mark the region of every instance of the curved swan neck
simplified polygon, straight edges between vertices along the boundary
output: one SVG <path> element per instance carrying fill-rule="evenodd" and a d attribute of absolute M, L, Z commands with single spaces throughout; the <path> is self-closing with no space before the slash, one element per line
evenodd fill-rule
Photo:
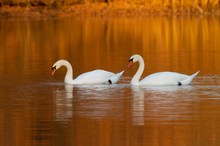
<path fill-rule="evenodd" d="M 144 62 L 143 58 L 140 56 L 137 58 L 138 64 L 139 62 L 139 67 L 136 73 L 133 77 L 131 81 L 131 84 L 134 85 L 139 85 L 140 83 L 140 81 L 139 81 L 142 74 L 144 70 L 145 65 Z"/>
<path fill-rule="evenodd" d="M 66 67 L 67 69 L 66 76 L 65 74 L 64 82 L 68 84 L 72 84 L 71 83 L 73 80 L 72 76 L 73 78 L 73 70 L 71 64 L 67 61 L 63 60 L 62 63 L 62 65 Z"/>

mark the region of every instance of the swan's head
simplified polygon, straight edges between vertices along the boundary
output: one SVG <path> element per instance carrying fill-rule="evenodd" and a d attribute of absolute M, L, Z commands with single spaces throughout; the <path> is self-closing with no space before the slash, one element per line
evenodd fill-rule
<path fill-rule="evenodd" d="M 135 54 L 136 55 L 132 55 L 129 60 L 129 64 L 127 66 L 128 68 L 134 63 L 139 61 L 141 59 L 139 58 L 143 58 L 139 55 Z"/>
<path fill-rule="evenodd" d="M 51 75 L 53 76 L 55 74 L 56 70 L 57 70 L 62 66 L 66 64 L 64 63 L 68 61 L 65 60 L 58 60 L 58 61 L 54 63 L 52 67 L 52 71 Z"/>

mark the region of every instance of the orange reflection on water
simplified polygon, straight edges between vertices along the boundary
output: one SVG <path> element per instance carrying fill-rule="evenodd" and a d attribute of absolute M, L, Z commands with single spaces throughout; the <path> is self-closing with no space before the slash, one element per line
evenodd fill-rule
<path fill-rule="evenodd" d="M 147 68 L 147 73 L 165 70 L 170 70 L 188 73 L 190 74 L 199 69 L 204 73 L 215 73 L 219 72 L 218 66 L 219 60 L 219 45 L 218 36 L 220 31 L 219 20 L 215 18 L 200 18 L 182 17 L 178 18 L 174 17 L 152 17 L 144 19 L 106 19 L 94 18 L 82 20 L 80 19 L 56 20 L 51 21 L 41 20 L 38 21 L 22 20 L 17 21 L 13 20 L 1 20 L 1 33 L 0 37 L 1 49 L 1 62 L 8 65 L 1 67 L 1 69 L 10 67 L 9 60 L 17 59 L 24 69 L 30 69 L 31 65 L 37 61 L 45 68 L 52 65 L 57 60 L 61 58 L 67 59 L 74 65 L 76 74 L 97 68 L 102 68 L 116 72 L 122 69 L 126 64 L 129 57 L 133 54 L 138 53 L 144 56 Z"/>
<path fill-rule="evenodd" d="M 205 143 L 217 146 L 220 142 L 219 124 L 220 110 L 218 97 L 219 93 L 219 79 L 220 47 L 219 37 L 220 31 L 220 22 L 218 18 L 212 17 L 203 17 L 199 18 L 187 17 L 160 17 L 112 19 L 91 18 L 85 19 L 31 20 L 0 20 L 0 84 L 1 88 L 0 97 L 0 137 L 4 138 L 0 141 L 0 145 L 55 145 L 59 144 L 64 145 L 151 145 L 155 146 L 160 145 L 199 145 Z M 195 87 L 187 88 L 166 88 L 161 91 L 157 89 L 132 89 L 128 83 L 137 68 L 137 63 L 125 72 L 125 76 L 116 87 L 93 88 L 73 87 L 67 92 L 63 84 L 54 84 L 63 81 L 65 69 L 60 69 L 54 78 L 50 80 L 51 65 L 57 60 L 62 58 L 70 61 L 74 68 L 75 76 L 87 71 L 99 68 L 114 72 L 118 72 L 124 69 L 130 56 L 136 53 L 140 54 L 145 58 L 146 68 L 143 76 L 154 72 L 170 70 L 190 74 L 200 70 L 199 77 L 195 79 Z"/>

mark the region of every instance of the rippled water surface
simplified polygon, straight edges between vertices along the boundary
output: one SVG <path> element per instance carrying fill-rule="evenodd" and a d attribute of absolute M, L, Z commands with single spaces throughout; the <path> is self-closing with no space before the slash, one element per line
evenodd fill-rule
<path fill-rule="evenodd" d="M 20 145 L 24 146 L 35 145 L 46 145 L 113 146 L 131 145 L 136 146 L 146 145 L 153 146 L 220 146 L 220 41 L 220 19 L 213 17 L 201 17 L 197 18 L 189 17 L 150 17 L 148 18 L 118 18 L 106 19 L 96 18 L 78 19 L 74 18 L 47 20 L 18 20 L 14 19 L 0 20 L 0 145 Z M 145 61 L 145 70 L 143 76 L 160 71 L 172 71 L 190 74 L 200 70 L 199 74 L 190 86 L 131 86 L 130 81 L 137 69 L 137 64 L 126 70 L 123 76 L 117 84 L 109 85 L 64 85 L 63 80 L 66 70 L 62 68 L 58 70 L 53 78 L 50 77 L 52 64 L 59 59 L 66 59 L 73 65 L 75 77 L 82 73 L 95 69 L 103 69 L 117 73 L 125 68 L 130 56 L 136 53 L 142 55 Z"/>

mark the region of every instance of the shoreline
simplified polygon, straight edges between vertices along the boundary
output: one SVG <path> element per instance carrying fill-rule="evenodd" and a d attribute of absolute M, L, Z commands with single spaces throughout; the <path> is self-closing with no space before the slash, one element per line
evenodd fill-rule
<path fill-rule="evenodd" d="M 204 10 L 200 7 L 198 6 L 194 8 L 195 7 L 186 7 L 176 8 L 162 7 L 158 6 L 152 7 L 144 5 L 135 5 L 124 3 L 113 3 L 109 4 L 105 3 L 93 3 L 89 4 L 79 4 L 67 6 L 11 6 L 1 6 L 0 9 L 0 18 L 51 18 L 74 17 L 110 17 L 137 17 L 160 16 L 220 16 L 220 9 L 218 8 L 210 10 Z"/>

